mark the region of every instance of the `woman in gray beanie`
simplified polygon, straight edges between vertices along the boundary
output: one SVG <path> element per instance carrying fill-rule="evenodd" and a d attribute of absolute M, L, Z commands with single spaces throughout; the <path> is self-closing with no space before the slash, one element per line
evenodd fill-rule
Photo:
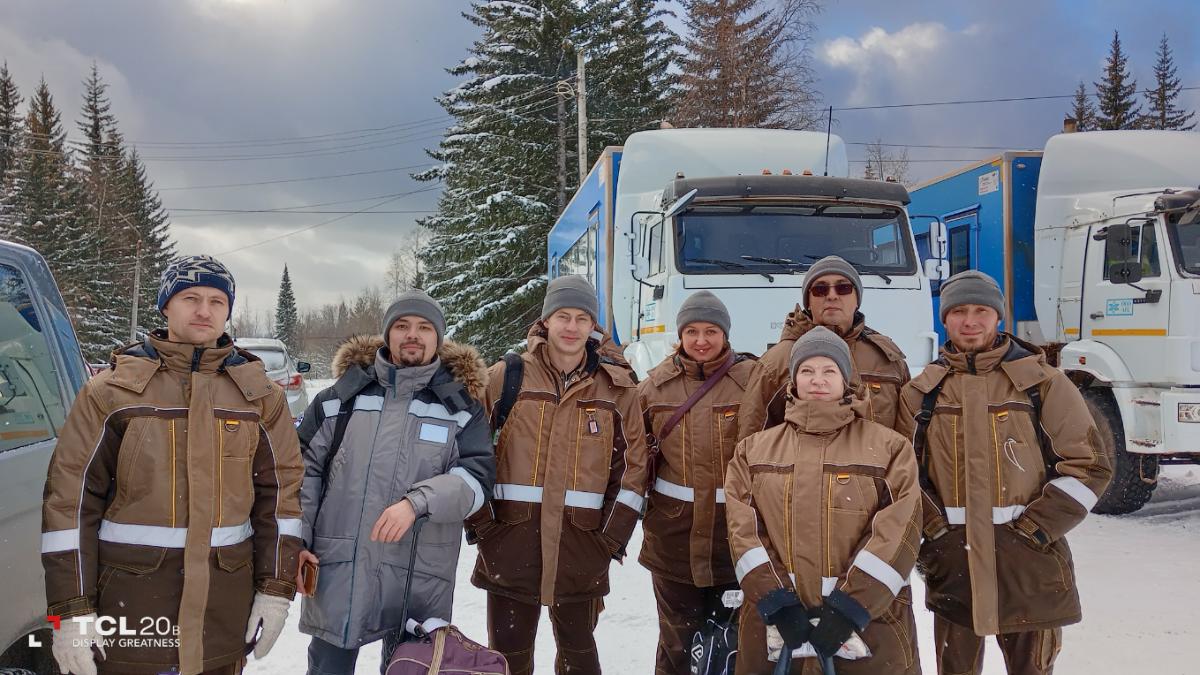
<path fill-rule="evenodd" d="M 838 658 L 837 672 L 842 675 L 877 673 L 917 675 L 920 670 L 908 580 L 919 543 L 920 504 L 916 462 L 910 442 L 891 430 L 870 420 L 861 387 L 850 387 L 851 361 L 846 342 L 825 327 L 815 327 L 797 340 L 790 354 L 791 382 L 784 423 L 750 436 L 738 444 L 725 481 L 730 545 L 744 599 L 740 617 L 736 674 L 770 674 L 780 658 L 801 659 L 803 672 L 820 672 L 815 658 Z"/>
<path fill-rule="evenodd" d="M 723 486 L 726 466 L 737 442 L 738 412 L 748 382 L 758 368 L 757 360 L 735 353 L 729 344 L 730 316 L 723 302 L 709 291 L 698 291 L 684 301 L 675 319 L 681 344 L 640 383 L 639 391 L 651 441 L 651 460 L 658 473 L 650 483 L 649 506 L 643 523 L 644 537 L 639 562 L 651 572 L 658 609 L 660 630 L 655 673 L 689 675 L 691 639 L 713 612 L 721 608 L 720 598 L 724 591 L 737 588 L 726 535 Z"/>

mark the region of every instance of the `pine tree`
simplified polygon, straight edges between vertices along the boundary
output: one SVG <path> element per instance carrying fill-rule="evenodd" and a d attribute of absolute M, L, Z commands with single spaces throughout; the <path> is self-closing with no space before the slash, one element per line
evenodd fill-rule
<path fill-rule="evenodd" d="M 299 353 L 299 316 L 288 270 L 285 264 L 277 299 L 275 319 L 275 337 L 283 342 L 290 353 L 295 354 Z"/>
<path fill-rule="evenodd" d="M 688 0 L 686 54 L 682 60 L 681 84 L 682 94 L 675 116 L 676 125 L 711 127 L 775 127 L 808 128 L 816 122 L 814 80 L 808 48 L 812 27 L 811 16 L 820 8 L 816 0 Z"/>
<path fill-rule="evenodd" d="M 425 289 L 441 302 L 447 316 L 447 336 L 473 345 L 491 360 L 521 341 L 528 327 L 537 317 L 545 286 L 545 239 L 556 214 L 555 199 L 558 184 L 555 84 L 571 75 L 576 57 L 569 45 L 580 22 L 580 10 L 574 0 L 531 0 L 524 2 L 473 2 L 465 17 L 481 29 L 482 35 L 470 49 L 470 56 L 448 71 L 466 80 L 438 99 L 442 107 L 457 120 L 432 155 L 441 165 L 413 177 L 419 180 L 442 180 L 444 185 L 436 214 L 419 221 L 432 235 L 423 252 Z M 568 189 L 574 188 L 575 172 L 568 170 Z"/>
<path fill-rule="evenodd" d="M 1196 113 L 1182 110 L 1178 106 L 1178 98 L 1181 92 L 1181 84 L 1169 45 L 1167 36 L 1164 32 L 1159 45 L 1157 62 L 1154 67 L 1155 87 L 1145 94 L 1149 110 L 1143 119 L 1143 127 L 1152 129 L 1191 130 L 1197 125 L 1192 120 Z"/>
<path fill-rule="evenodd" d="M 11 225 L 6 234 L 41 251 L 48 261 L 72 316 L 86 358 L 104 358 L 119 341 L 117 327 L 123 318 L 111 312 L 108 299 L 112 292 L 110 259 L 105 258 L 96 232 L 85 221 L 86 203 L 83 188 L 74 169 L 58 109 L 43 78 L 30 100 L 20 145 L 8 173 L 10 190 L 0 207 Z"/>
<path fill-rule="evenodd" d="M 586 80 L 588 95 L 589 167 L 607 145 L 622 145 L 628 136 L 637 131 L 656 128 L 669 117 L 677 98 L 677 77 L 672 71 L 677 65 L 676 49 L 681 45 L 677 35 L 666 25 L 666 18 L 675 15 L 656 0 L 587 0 L 584 6 L 584 20 L 579 32 L 587 53 Z"/>
<path fill-rule="evenodd" d="M 1076 121 L 1076 130 L 1080 132 L 1093 131 L 1097 129 L 1096 109 L 1091 96 L 1087 91 L 1085 84 L 1080 81 L 1074 96 L 1072 109 L 1069 116 Z"/>
<path fill-rule="evenodd" d="M 162 318 L 157 309 L 157 283 L 165 268 L 176 255 L 174 244 L 170 238 L 168 217 L 141 160 L 136 148 L 130 148 L 123 157 L 118 183 L 121 200 L 118 206 L 123 223 L 132 227 L 129 238 L 133 246 L 132 251 L 127 249 L 133 263 L 140 266 L 138 332 L 145 333 L 162 324 Z"/>
<path fill-rule="evenodd" d="M 1140 127 L 1142 117 L 1141 106 L 1137 102 L 1135 97 L 1137 90 L 1136 81 L 1127 70 L 1127 56 L 1123 53 L 1118 32 L 1114 30 L 1114 35 L 1105 68 L 1103 81 L 1094 83 L 1099 101 L 1096 119 L 1098 128 L 1102 130 L 1132 129 Z"/>
<path fill-rule="evenodd" d="M 16 85 L 7 67 L 7 61 L 0 68 L 0 195 L 4 194 L 4 186 L 3 179 L 13 162 L 16 150 L 20 143 L 20 132 L 22 121 L 20 107 L 22 102 Z"/>

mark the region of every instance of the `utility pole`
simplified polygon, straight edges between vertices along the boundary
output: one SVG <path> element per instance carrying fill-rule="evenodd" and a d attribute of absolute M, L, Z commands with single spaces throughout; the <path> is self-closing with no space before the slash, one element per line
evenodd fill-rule
<path fill-rule="evenodd" d="M 581 48 L 577 53 L 577 64 L 576 87 L 577 103 L 578 151 L 579 185 L 582 186 L 587 176 L 588 168 L 587 94 L 586 89 L 585 66 L 585 54 Z"/>
<path fill-rule="evenodd" d="M 135 263 L 133 281 L 133 293 L 131 306 L 130 327 L 130 342 L 137 341 L 137 330 L 139 307 L 140 283 L 140 259 L 141 239 L 139 237 L 136 243 L 135 250 Z"/>
<path fill-rule="evenodd" d="M 566 205 L 566 155 L 565 104 L 566 94 L 565 88 L 567 85 L 560 81 L 556 87 L 557 107 L 557 130 L 558 152 L 558 192 L 557 199 L 558 211 L 561 215 Z"/>

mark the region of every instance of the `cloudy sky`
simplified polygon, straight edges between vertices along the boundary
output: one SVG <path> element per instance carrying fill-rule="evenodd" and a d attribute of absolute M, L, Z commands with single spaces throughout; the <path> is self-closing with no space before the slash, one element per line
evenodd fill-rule
<path fill-rule="evenodd" d="M 181 251 L 214 253 L 232 268 L 239 282 L 239 306 L 271 312 L 283 264 L 288 263 L 301 306 L 315 306 L 381 282 L 390 252 L 404 245 L 420 212 L 434 207 L 437 191 L 408 177 L 428 161 L 423 149 L 434 147 L 447 120 L 433 97 L 457 83 L 443 70 L 465 56 L 478 31 L 460 16 L 467 0 L 107 0 L 103 1 L 5 0 L 0 6 L 0 53 L 26 94 L 45 76 L 74 136 L 83 80 L 94 60 L 99 66 L 126 138 L 137 144 L 172 216 L 172 230 Z M 1167 30 L 1185 85 L 1200 85 L 1200 46 L 1195 43 L 1200 7 L 1189 1 L 1017 1 L 896 3 L 892 0 L 827 0 L 812 46 L 821 94 L 835 109 L 835 131 L 848 141 L 960 147 L 909 148 L 912 175 L 928 178 L 991 153 L 986 147 L 1038 148 L 1060 128 L 1069 100 L 860 110 L 838 108 L 954 100 L 1071 94 L 1078 82 L 1097 80 L 1114 28 L 1119 30 L 1139 84 L 1148 84 L 1158 38 Z M 359 210 L 375 204 L 385 213 L 355 215 L 293 235 L 288 233 L 336 218 L 337 214 L 205 213 L 193 209 L 259 209 L 319 205 L 300 210 Z M 1200 92 L 1187 92 L 1189 106 L 1200 109 Z M 862 159 L 861 145 L 851 145 L 852 159 Z"/>

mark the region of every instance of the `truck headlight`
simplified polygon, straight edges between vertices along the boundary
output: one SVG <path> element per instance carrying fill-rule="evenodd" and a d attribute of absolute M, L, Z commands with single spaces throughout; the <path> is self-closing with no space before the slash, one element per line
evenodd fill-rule
<path fill-rule="evenodd" d="M 1179 423 L 1200 423 L 1200 403 L 1179 403 L 1177 406 L 1177 418 Z"/>

